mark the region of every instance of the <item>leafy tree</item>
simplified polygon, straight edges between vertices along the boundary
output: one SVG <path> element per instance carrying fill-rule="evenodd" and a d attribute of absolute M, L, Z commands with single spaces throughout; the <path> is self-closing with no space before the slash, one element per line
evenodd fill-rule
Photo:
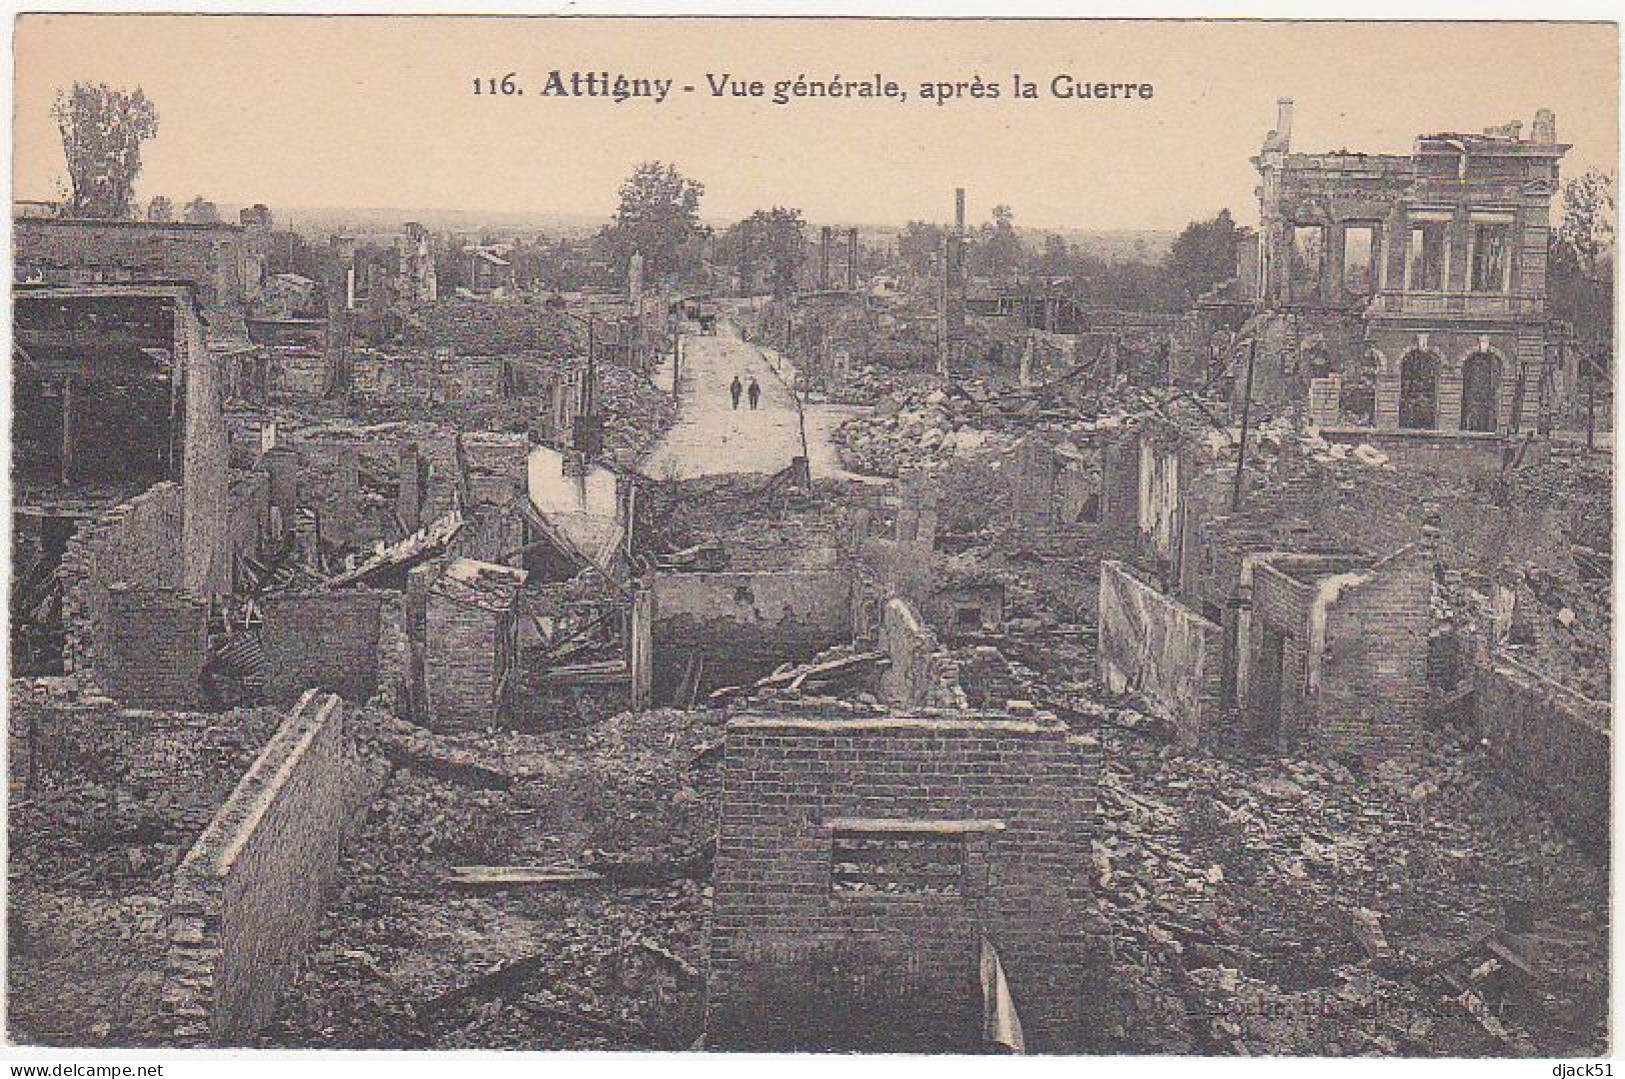
<path fill-rule="evenodd" d="M 699 201 L 704 191 L 703 184 L 685 177 L 673 165 L 652 161 L 639 165 L 619 190 L 620 203 L 615 220 L 602 234 L 621 275 L 626 272 L 633 252 L 642 252 L 649 273 L 672 273 L 678 269 L 681 251 L 685 243 L 699 237 L 703 231 L 698 218 Z"/>
<path fill-rule="evenodd" d="M 147 209 L 147 221 L 152 222 L 171 222 L 174 218 L 174 205 L 168 197 L 161 195 L 156 195 L 149 201 Z"/>
<path fill-rule="evenodd" d="M 995 277 L 1007 277 L 1021 269 L 1024 252 L 1014 226 L 1014 212 L 1008 205 L 1000 204 L 992 209 L 992 220 L 981 228 L 981 242 L 978 246 L 975 258 L 979 270 Z"/>
<path fill-rule="evenodd" d="M 1213 220 L 1192 222 L 1177 237 L 1164 261 L 1164 269 L 1169 284 L 1184 305 L 1193 302 L 1203 293 L 1235 276 L 1237 244 L 1245 238 L 1247 231 L 1236 225 L 1228 209 L 1223 209 Z"/>
<path fill-rule="evenodd" d="M 183 213 L 183 220 L 188 223 L 197 224 L 208 224 L 219 223 L 221 219 L 218 206 L 200 195 L 195 197 L 185 207 Z"/>
<path fill-rule="evenodd" d="M 1547 285 L 1550 313 L 1574 326 L 1576 341 L 1587 361 L 1587 375 L 1606 375 L 1612 368 L 1613 317 L 1614 215 L 1615 209 L 1614 178 L 1611 173 L 1592 170 L 1569 180 L 1564 188 L 1564 209 L 1561 224 L 1550 240 Z"/>
<path fill-rule="evenodd" d="M 898 256 L 916 273 L 922 275 L 930 274 L 942 252 L 946 231 L 934 224 L 917 221 L 909 221 L 897 238 Z"/>
<path fill-rule="evenodd" d="M 141 168 L 141 144 L 157 133 L 158 117 L 155 109 L 139 87 L 131 94 L 104 85 L 75 82 L 70 92 L 58 89 L 52 111 L 61 136 L 68 173 L 68 216 L 119 220 L 130 216 L 135 182 Z"/>
<path fill-rule="evenodd" d="M 1059 277 L 1068 275 L 1074 271 L 1073 253 L 1064 239 L 1057 234 L 1048 234 L 1045 239 L 1038 261 L 1039 272 L 1048 277 Z"/>
<path fill-rule="evenodd" d="M 769 211 L 760 210 L 729 228 L 720 239 L 718 255 L 733 265 L 747 282 L 759 268 L 765 269 L 775 295 L 784 296 L 793 291 L 805 256 L 805 226 L 800 210 L 775 206 Z"/>

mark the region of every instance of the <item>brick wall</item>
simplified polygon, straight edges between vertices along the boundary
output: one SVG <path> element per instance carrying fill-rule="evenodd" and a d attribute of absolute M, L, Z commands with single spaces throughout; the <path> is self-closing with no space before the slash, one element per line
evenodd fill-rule
<path fill-rule="evenodd" d="M 223 361 L 206 350 L 200 321 L 188 305 L 177 305 L 175 369 L 184 372 L 185 416 L 182 483 L 183 487 L 182 586 L 198 598 L 229 593 L 231 568 L 227 550 L 228 522 L 228 478 L 230 447 L 224 416 Z"/>
<path fill-rule="evenodd" d="M 1369 759 L 1410 756 L 1417 750 L 1429 697 L 1428 671 L 1433 582 L 1432 555 L 1413 545 L 1374 565 L 1352 564 L 1347 558 L 1281 555 L 1255 567 L 1252 576 L 1252 609 L 1245 634 L 1246 668 L 1243 678 L 1248 728 L 1276 748 L 1296 748 L 1319 754 L 1352 755 Z M 1303 571 L 1289 575 L 1281 565 L 1297 562 Z M 1278 693 L 1272 694 L 1273 672 L 1279 670 Z"/>
<path fill-rule="evenodd" d="M 169 944 L 164 1001 L 178 1043 L 246 1044 L 272 1018 L 280 994 L 292 980 L 323 912 L 348 826 L 368 802 L 375 773 L 356 751 L 339 698 L 313 691 L 305 696 L 269 741 L 177 869 L 167 917 Z"/>
<path fill-rule="evenodd" d="M 280 593 L 262 598 L 263 626 L 261 632 L 265 661 L 265 692 L 267 700 L 290 703 L 315 686 L 351 701 L 365 703 L 379 687 L 381 611 L 385 594 L 374 590 L 348 588 L 316 593 Z"/>
<path fill-rule="evenodd" d="M 1351 585 L 1328 605 L 1322 648 L 1309 673 L 1311 691 L 1317 694 L 1317 721 L 1310 744 L 1326 752 L 1355 754 L 1372 759 L 1412 754 L 1420 744 L 1428 701 L 1428 635 L 1432 620 L 1433 565 L 1431 555 L 1412 547 L 1374 566 L 1370 577 Z"/>
<path fill-rule="evenodd" d="M 424 695 L 429 725 L 435 730 L 478 730 L 501 719 L 505 684 L 511 664 L 510 644 L 515 632 L 514 612 L 493 611 L 432 592 L 426 599 L 423 645 Z"/>
<path fill-rule="evenodd" d="M 107 620 L 102 629 L 98 673 L 102 688 L 114 699 L 129 706 L 159 708 L 191 708 L 201 705 L 201 677 L 208 644 L 208 605 L 177 589 L 142 587 L 121 583 L 109 587 L 106 611 Z"/>
<path fill-rule="evenodd" d="M 735 719 L 727 729 L 708 990 L 708 1039 L 717 1047 L 836 1049 L 864 1046 L 974 1049 L 980 1036 L 981 1000 L 976 975 L 980 941 L 985 933 L 1002 960 L 1030 1051 L 1087 1051 L 1113 1009 L 1107 976 L 1109 943 L 1096 929 L 1087 876 L 1098 761 L 1095 748 L 1050 719 L 924 718 L 831 719 L 791 716 Z M 889 891 L 840 884 L 850 866 L 832 855 L 853 837 L 901 837 L 906 846 L 932 836 L 963 858 L 948 891 Z M 922 868 L 905 853 L 895 868 L 899 880 L 918 882 Z M 883 860 L 867 866 L 883 876 L 892 870 Z"/>
<path fill-rule="evenodd" d="M 68 542 L 61 566 L 64 582 L 63 617 L 66 634 L 65 660 L 69 673 L 77 673 L 91 685 L 104 685 L 105 655 L 105 631 L 109 626 L 109 586 L 119 582 L 138 582 L 147 587 L 175 587 L 181 582 L 181 490 L 178 484 L 161 483 L 80 527 Z"/>
<path fill-rule="evenodd" d="M 1512 790 L 1540 804 L 1592 855 L 1606 858 L 1609 836 L 1612 749 L 1608 705 L 1588 699 L 1502 656 L 1494 664 L 1480 669 L 1476 678 L 1474 717 L 1479 734 L 1486 740 L 1500 779 Z"/>
<path fill-rule="evenodd" d="M 1193 742 L 1211 728 L 1220 702 L 1225 654 L 1222 628 L 1137 578 L 1120 562 L 1106 561 L 1101 564 L 1098 650 L 1102 680 L 1116 691 L 1130 690 L 1141 695 L 1173 721 L 1183 741 Z"/>

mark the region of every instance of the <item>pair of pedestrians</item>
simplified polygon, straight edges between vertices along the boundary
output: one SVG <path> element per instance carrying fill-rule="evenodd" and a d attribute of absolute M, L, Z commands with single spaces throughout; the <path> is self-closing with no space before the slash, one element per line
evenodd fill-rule
<path fill-rule="evenodd" d="M 750 379 L 748 391 L 737 374 L 733 379 L 729 389 L 734 411 L 739 408 L 742 395 L 748 396 L 750 410 L 757 410 L 761 395 L 761 387 L 754 376 Z"/>

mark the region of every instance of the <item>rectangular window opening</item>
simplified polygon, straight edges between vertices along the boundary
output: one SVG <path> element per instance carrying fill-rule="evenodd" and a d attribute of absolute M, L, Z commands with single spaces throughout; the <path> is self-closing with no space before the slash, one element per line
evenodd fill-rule
<path fill-rule="evenodd" d="M 1320 226 L 1290 225 L 1289 230 L 1289 292 L 1292 300 L 1299 302 L 1319 302 L 1321 298 L 1321 287 L 1324 253 L 1324 229 Z"/>
<path fill-rule="evenodd" d="M 1376 277 L 1375 246 L 1376 228 L 1371 225 L 1350 225 L 1345 227 L 1344 235 L 1343 285 L 1346 292 L 1353 295 L 1366 296 L 1375 292 L 1377 281 Z"/>
<path fill-rule="evenodd" d="M 1473 226 L 1473 249 L 1471 287 L 1474 292 L 1502 292 L 1506 290 L 1510 265 L 1510 227 L 1502 223 L 1478 223 Z"/>
<path fill-rule="evenodd" d="M 846 896 L 963 896 L 965 892 L 967 833 L 963 831 L 893 830 L 836 828 L 832 833 L 831 858 L 831 893 Z"/>
<path fill-rule="evenodd" d="M 1407 253 L 1407 286 L 1414 291 L 1442 291 L 1444 287 L 1447 234 L 1447 223 L 1440 221 L 1427 221 L 1413 224 L 1410 229 Z"/>

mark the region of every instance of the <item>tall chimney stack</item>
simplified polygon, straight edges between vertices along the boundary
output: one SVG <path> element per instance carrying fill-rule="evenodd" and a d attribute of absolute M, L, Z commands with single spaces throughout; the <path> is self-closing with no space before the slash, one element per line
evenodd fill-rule
<path fill-rule="evenodd" d="M 1280 146 L 1283 151 L 1290 150 L 1293 118 L 1293 99 L 1289 97 L 1278 98 L 1278 116 L 1276 130 Z"/>
<path fill-rule="evenodd" d="M 955 228 L 957 233 L 964 234 L 966 219 L 966 193 L 964 188 L 955 188 Z"/>

